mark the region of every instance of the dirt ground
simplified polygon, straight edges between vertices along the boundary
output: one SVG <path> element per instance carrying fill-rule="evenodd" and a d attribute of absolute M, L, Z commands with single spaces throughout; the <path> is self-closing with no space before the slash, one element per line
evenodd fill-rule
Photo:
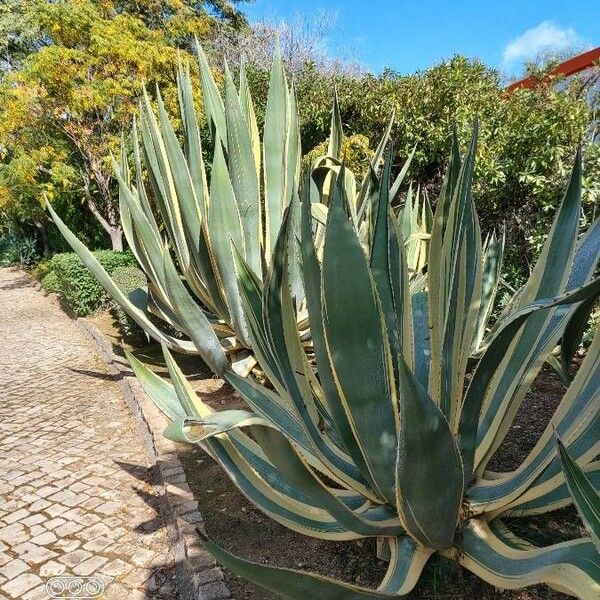
<path fill-rule="evenodd" d="M 386 563 L 376 558 L 374 539 L 351 542 L 329 542 L 306 537 L 287 530 L 258 511 L 242 496 L 217 464 L 200 447 L 191 447 L 181 457 L 189 484 L 199 505 L 209 536 L 229 551 L 257 562 L 306 570 L 369 587 L 377 587 L 386 570 Z M 565 600 L 570 597 L 543 586 L 537 586 L 518 591 L 502 591 L 488 585 L 447 559 L 434 557 L 427 566 L 416 589 L 408 598 L 412 600 L 426 599 L 461 600 Z M 564 385 L 551 369 L 544 368 L 527 396 L 507 437 L 490 464 L 490 470 L 505 471 L 514 469 L 529 452 L 549 421 L 564 392 Z M 561 539 L 570 539 L 582 535 L 583 528 L 575 510 L 571 507 L 540 518 L 514 519 L 510 526 L 542 545 Z M 199 395 L 217 410 L 244 407 L 243 402 L 229 385 L 214 377 L 198 359 L 178 356 L 178 361 Z M 276 600 L 276 596 L 225 571 L 226 580 L 235 600 Z M 141 359 L 154 364 L 159 372 L 164 371 L 159 349 L 151 345 L 136 353 Z M 109 317 L 100 315 L 93 321 L 110 335 L 114 333 Z"/>

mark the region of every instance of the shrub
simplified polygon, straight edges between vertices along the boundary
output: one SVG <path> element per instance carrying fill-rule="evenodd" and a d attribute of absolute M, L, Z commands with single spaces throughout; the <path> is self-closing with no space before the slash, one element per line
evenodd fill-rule
<path fill-rule="evenodd" d="M 147 287 L 147 280 L 144 272 L 134 266 L 122 266 L 116 268 L 112 273 L 112 279 L 119 289 L 127 296 L 136 289 Z M 143 331 L 136 323 L 118 304 L 111 300 L 110 307 L 114 315 L 118 325 L 119 330 L 124 337 L 128 337 L 140 335 Z"/>
<path fill-rule="evenodd" d="M 35 265 L 31 272 L 33 278 L 40 282 L 52 271 L 52 261 L 49 257 L 48 259 L 43 259 Z"/>
<path fill-rule="evenodd" d="M 0 266 L 5 267 L 17 264 L 24 268 L 29 267 L 35 264 L 39 258 L 36 247 L 36 242 L 34 238 L 26 236 L 21 236 L 13 232 L 9 232 L 0 237 Z"/>
<path fill-rule="evenodd" d="M 57 287 L 51 291 L 58 291 L 64 301 L 77 316 L 86 316 L 108 301 L 108 297 L 100 284 L 75 253 L 62 253 L 54 256 L 51 260 L 54 277 L 47 281 L 49 274 L 43 279 L 53 287 Z M 119 267 L 131 266 L 136 264 L 134 256 L 131 252 L 117 252 L 106 250 L 101 250 L 93 253 L 95 257 L 109 274 L 113 272 Z"/>
<path fill-rule="evenodd" d="M 60 288 L 59 281 L 57 275 L 55 271 L 49 271 L 40 281 L 42 287 L 46 294 L 55 293 L 57 294 L 60 293 Z"/>

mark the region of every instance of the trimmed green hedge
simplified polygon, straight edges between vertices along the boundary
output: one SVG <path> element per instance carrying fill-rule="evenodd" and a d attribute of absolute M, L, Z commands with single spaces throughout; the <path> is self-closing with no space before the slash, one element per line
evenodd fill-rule
<path fill-rule="evenodd" d="M 113 280 L 120 290 L 127 296 L 139 288 L 143 288 L 147 286 L 147 279 L 145 273 L 135 266 L 121 266 L 116 268 L 112 274 Z M 114 300 L 111 300 L 110 305 L 119 329 L 121 333 L 125 338 L 143 334 L 143 331 Z"/>
<path fill-rule="evenodd" d="M 86 316 L 110 300 L 102 287 L 75 253 L 61 253 L 54 256 L 51 260 L 51 270 L 43 277 L 42 284 L 47 291 L 57 292 L 73 312 L 78 316 Z M 111 274 L 118 268 L 136 266 L 136 261 L 131 251 L 117 252 L 106 250 L 101 250 L 93 253 L 102 266 Z"/>

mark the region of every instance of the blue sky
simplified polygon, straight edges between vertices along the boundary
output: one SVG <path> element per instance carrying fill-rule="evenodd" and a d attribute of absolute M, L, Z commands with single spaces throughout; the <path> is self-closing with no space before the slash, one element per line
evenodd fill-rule
<path fill-rule="evenodd" d="M 360 62 L 370 69 L 377 72 L 388 66 L 402 73 L 409 73 L 432 65 L 457 53 L 475 57 L 513 77 L 521 72 L 523 61 L 543 51 L 570 48 L 590 48 L 600 45 L 600 0 L 331 0 L 255 0 L 249 5 L 241 5 L 251 21 L 289 19 L 299 14 L 309 17 L 325 10 L 336 14 L 335 23 L 326 40 L 327 52 L 332 56 L 342 55 L 351 50 Z"/>

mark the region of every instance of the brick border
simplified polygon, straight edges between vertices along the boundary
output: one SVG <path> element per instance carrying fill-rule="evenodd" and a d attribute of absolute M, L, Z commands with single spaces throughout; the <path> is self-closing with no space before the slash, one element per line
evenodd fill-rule
<path fill-rule="evenodd" d="M 135 378 L 128 373 L 114 355 L 111 343 L 97 327 L 84 318 L 77 318 L 77 324 L 96 347 L 110 374 L 117 376 L 117 382 L 128 406 L 136 419 L 149 460 L 157 467 L 159 494 L 163 500 L 161 507 L 176 560 L 176 575 L 180 600 L 233 600 L 224 580 L 223 573 L 213 558 L 206 552 L 196 531 L 197 526 L 204 531 L 203 521 L 196 502 L 186 481 L 186 476 L 178 455 L 178 445 L 162 436 L 162 431 L 168 422 L 147 396 Z"/>

